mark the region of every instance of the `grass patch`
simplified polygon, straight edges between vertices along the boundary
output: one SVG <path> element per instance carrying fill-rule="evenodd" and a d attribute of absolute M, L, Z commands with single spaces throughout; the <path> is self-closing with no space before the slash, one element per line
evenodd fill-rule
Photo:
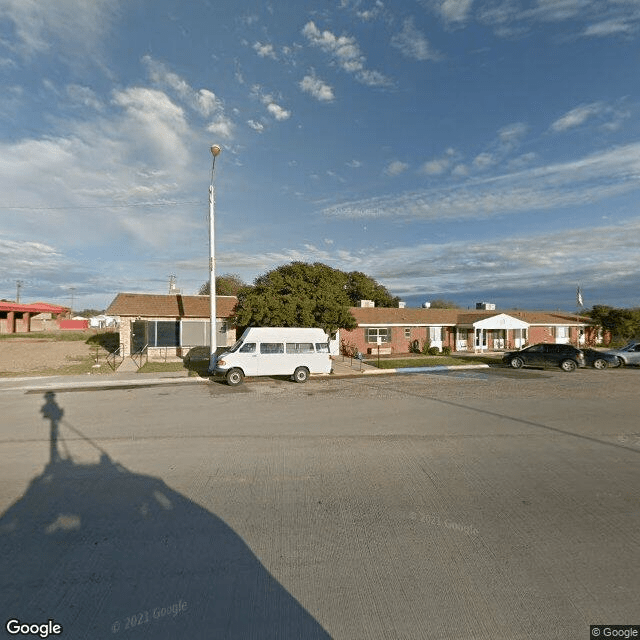
<path fill-rule="evenodd" d="M 57 331 L 55 332 L 36 332 L 22 333 L 0 334 L 0 340 L 42 340 L 59 342 L 70 341 L 87 341 L 87 333 L 79 331 L 65 331 L 63 332 Z"/>
<path fill-rule="evenodd" d="M 451 356 L 427 356 L 423 357 L 418 357 L 391 359 L 387 358 L 383 359 L 378 363 L 377 359 L 366 359 L 364 363 L 384 369 L 416 367 L 449 366 L 459 366 L 467 364 L 496 364 L 500 362 L 499 358 L 484 356 L 465 356 L 461 357 Z"/>
<path fill-rule="evenodd" d="M 146 362 L 138 371 L 138 373 L 152 373 L 175 372 L 184 371 L 186 367 L 182 361 L 178 362 L 152 362 Z"/>

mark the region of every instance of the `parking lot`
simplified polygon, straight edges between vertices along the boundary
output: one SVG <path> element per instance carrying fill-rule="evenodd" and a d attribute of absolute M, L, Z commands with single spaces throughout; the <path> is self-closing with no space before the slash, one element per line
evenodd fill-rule
<path fill-rule="evenodd" d="M 637 624 L 640 607 L 640 482 L 640 429 L 637 418 L 638 369 L 576 371 L 494 368 L 469 372 L 314 379 L 301 386 L 279 378 L 250 382 L 234 389 L 218 383 L 180 384 L 145 388 L 57 389 L 53 400 L 61 412 L 46 410 L 45 389 L 0 392 L 0 452 L 3 462 L 0 489 L 0 608 L 6 616 L 37 622 L 55 618 L 69 638 L 196 638 L 297 637 L 474 639 L 589 638 L 589 623 Z M 55 460 L 52 445 L 52 415 L 56 417 Z"/>

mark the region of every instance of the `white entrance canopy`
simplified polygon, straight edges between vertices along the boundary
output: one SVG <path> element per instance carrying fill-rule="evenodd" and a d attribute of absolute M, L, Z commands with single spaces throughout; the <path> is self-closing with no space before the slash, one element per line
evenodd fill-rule
<path fill-rule="evenodd" d="M 473 323 L 474 329 L 486 330 L 497 329 L 528 329 L 530 325 L 526 322 L 515 318 L 506 314 L 500 314 L 498 315 L 489 317 Z"/>
<path fill-rule="evenodd" d="M 493 330 L 501 330 L 505 331 L 512 330 L 528 330 L 530 324 L 506 314 L 499 314 L 480 320 L 473 323 L 475 338 L 474 343 L 475 347 L 474 350 L 486 348 L 486 332 Z M 518 347 L 521 346 L 519 338 L 516 342 Z M 500 346 L 503 347 L 502 343 Z"/>

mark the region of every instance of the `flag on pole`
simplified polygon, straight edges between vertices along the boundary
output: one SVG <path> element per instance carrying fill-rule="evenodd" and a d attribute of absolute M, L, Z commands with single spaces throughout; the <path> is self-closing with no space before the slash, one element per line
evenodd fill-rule
<path fill-rule="evenodd" d="M 583 307 L 583 299 L 581 289 L 579 285 L 577 288 L 576 298 L 577 296 L 577 302 L 578 306 Z"/>

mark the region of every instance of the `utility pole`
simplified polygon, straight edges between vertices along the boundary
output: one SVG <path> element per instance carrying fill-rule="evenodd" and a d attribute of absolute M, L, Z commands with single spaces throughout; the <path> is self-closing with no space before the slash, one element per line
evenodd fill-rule
<path fill-rule="evenodd" d="M 72 316 L 73 314 L 74 301 L 75 287 L 72 287 L 70 288 L 71 294 L 71 305 L 70 312 Z"/>
<path fill-rule="evenodd" d="M 17 280 L 16 283 L 16 303 L 19 304 L 20 302 L 20 291 L 22 287 L 23 283 L 23 281 L 21 280 Z"/>

